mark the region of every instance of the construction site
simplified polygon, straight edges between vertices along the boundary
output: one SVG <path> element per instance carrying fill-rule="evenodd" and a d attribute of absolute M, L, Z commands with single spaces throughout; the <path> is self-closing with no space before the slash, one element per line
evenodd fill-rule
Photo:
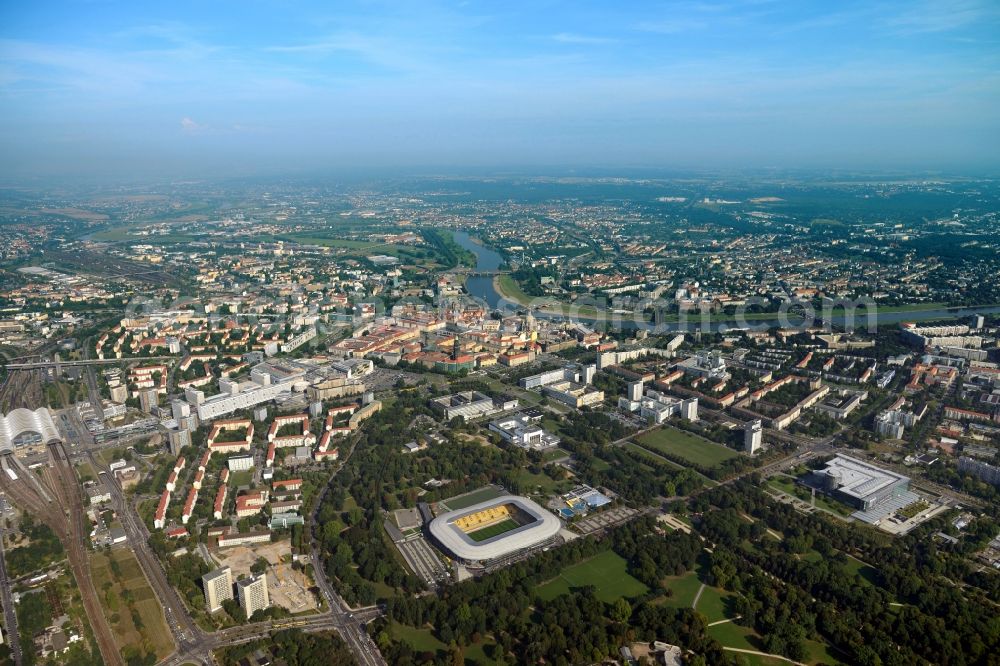
<path fill-rule="evenodd" d="M 269 563 L 266 572 L 269 598 L 272 605 L 281 607 L 295 614 L 318 609 L 319 605 L 316 596 L 309 590 L 315 585 L 307 573 L 293 567 L 290 544 L 287 540 L 282 542 L 260 544 L 252 546 L 237 546 L 216 551 L 211 554 L 220 567 L 229 566 L 234 579 L 251 575 L 251 566 L 261 558 L 265 559 Z"/>

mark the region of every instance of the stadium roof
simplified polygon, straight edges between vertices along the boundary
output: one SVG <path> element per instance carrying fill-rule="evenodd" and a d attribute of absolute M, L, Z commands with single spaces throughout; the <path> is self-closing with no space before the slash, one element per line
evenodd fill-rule
<path fill-rule="evenodd" d="M 556 535 L 562 526 L 558 518 L 529 499 L 511 495 L 504 495 L 466 508 L 448 512 L 437 517 L 430 523 L 429 530 L 438 542 L 458 558 L 469 561 L 484 561 L 496 559 L 536 545 Z M 535 521 L 479 542 L 473 540 L 453 523 L 458 519 L 488 508 L 506 504 L 512 504 L 535 519 Z"/>
<path fill-rule="evenodd" d="M 14 448 L 14 440 L 25 433 L 34 432 L 41 436 L 43 443 L 62 440 L 47 408 L 40 408 L 33 411 L 23 408 L 19 408 L 12 411 L 0 419 L 0 453 L 12 452 Z"/>

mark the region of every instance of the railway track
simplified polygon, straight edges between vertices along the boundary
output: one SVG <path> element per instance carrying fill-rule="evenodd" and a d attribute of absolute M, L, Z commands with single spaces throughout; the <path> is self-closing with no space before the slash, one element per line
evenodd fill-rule
<path fill-rule="evenodd" d="M 124 664 L 113 632 L 102 608 L 91 576 L 89 556 L 85 544 L 87 533 L 83 520 L 84 515 L 79 483 L 62 443 L 50 443 L 49 450 L 55 465 L 46 469 L 46 474 L 53 476 L 52 481 L 59 505 L 67 510 L 64 519 L 67 524 L 67 554 L 96 640 L 105 664 L 114 665 Z"/>
<path fill-rule="evenodd" d="M 48 446 L 53 465 L 43 468 L 42 479 L 32 478 L 33 472 L 26 470 L 9 459 L 4 463 L 16 470 L 17 480 L 4 473 L 0 475 L 0 486 L 14 503 L 49 526 L 63 544 L 69 565 L 80 594 L 104 663 L 112 665 L 123 664 L 113 632 L 104 614 L 91 576 L 89 556 L 85 543 L 87 531 L 83 521 L 84 512 L 77 478 L 61 443 L 53 443 Z M 39 489 L 34 487 L 33 483 L 40 483 Z M 48 493 L 50 498 L 46 499 L 42 493 Z"/>
<path fill-rule="evenodd" d="M 31 386 L 39 384 L 34 380 L 36 371 L 14 370 L 9 373 L 0 392 L 0 410 L 6 413 L 20 407 L 29 407 L 33 402 L 34 394 L 40 392 L 40 388 Z"/>
<path fill-rule="evenodd" d="M 9 411 L 7 408 L 9 389 L 11 383 L 16 372 L 12 371 L 8 371 L 4 379 L 2 384 L 0 384 L 0 412 L 5 412 Z"/>
<path fill-rule="evenodd" d="M 72 535 L 75 531 L 71 528 L 74 521 L 72 514 L 73 504 L 72 499 L 67 492 L 55 452 L 55 445 L 50 445 L 50 455 L 53 459 L 54 465 L 43 468 L 42 477 L 45 484 L 53 493 L 53 506 L 58 508 L 62 513 L 61 517 L 65 523 L 67 535 Z"/>
<path fill-rule="evenodd" d="M 46 498 L 33 486 L 32 481 L 28 476 L 31 472 L 11 462 L 14 458 L 10 458 L 5 464 L 11 468 L 16 468 L 17 480 L 12 479 L 6 474 L 0 475 L 0 486 L 16 505 L 33 514 L 52 529 L 62 540 L 67 534 L 67 526 L 65 516 L 50 498 Z"/>

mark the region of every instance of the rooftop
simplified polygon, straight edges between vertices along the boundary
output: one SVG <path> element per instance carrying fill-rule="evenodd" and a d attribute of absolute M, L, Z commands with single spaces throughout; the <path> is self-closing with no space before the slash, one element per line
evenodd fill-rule
<path fill-rule="evenodd" d="M 832 470 L 840 475 L 838 490 L 847 495 L 861 499 L 900 481 L 908 480 L 908 477 L 875 466 L 848 456 L 838 455 L 828 462 L 825 471 L 829 474 Z"/>
<path fill-rule="evenodd" d="M 457 557 L 471 561 L 492 560 L 538 544 L 558 534 L 561 528 L 560 520 L 528 498 L 509 495 L 500 496 L 465 508 L 448 512 L 437 517 L 432 521 L 429 528 L 432 535 L 446 548 Z M 479 542 L 475 541 L 454 523 L 460 519 L 493 507 L 501 506 L 506 504 L 511 504 L 531 517 L 533 521 Z"/>

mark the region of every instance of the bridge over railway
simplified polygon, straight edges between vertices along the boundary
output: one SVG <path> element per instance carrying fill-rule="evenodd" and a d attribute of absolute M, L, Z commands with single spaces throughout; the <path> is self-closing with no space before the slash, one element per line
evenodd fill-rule
<path fill-rule="evenodd" d="M 95 365 L 109 365 L 133 362 L 140 362 L 170 360 L 180 360 L 180 355 L 156 356 L 122 358 L 106 359 L 66 360 L 53 360 L 31 361 L 12 363 L 7 363 L 5 367 L 9 370 L 31 370 L 58 367 L 79 367 Z"/>

